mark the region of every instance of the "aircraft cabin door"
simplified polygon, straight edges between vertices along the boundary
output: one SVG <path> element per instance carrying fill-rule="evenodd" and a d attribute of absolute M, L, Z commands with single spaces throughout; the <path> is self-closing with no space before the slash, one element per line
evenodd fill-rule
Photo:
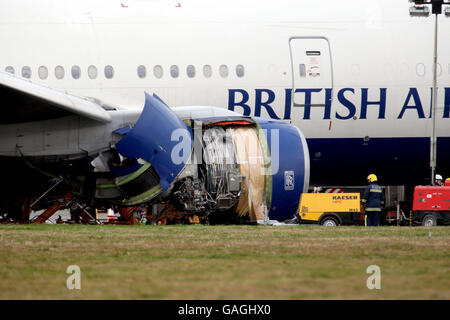
<path fill-rule="evenodd" d="M 290 39 L 290 48 L 292 68 L 293 92 L 293 106 L 302 107 L 310 103 L 312 107 L 324 107 L 327 101 L 331 104 L 333 85 L 333 72 L 329 41 L 325 38 L 319 37 L 295 37 Z"/>

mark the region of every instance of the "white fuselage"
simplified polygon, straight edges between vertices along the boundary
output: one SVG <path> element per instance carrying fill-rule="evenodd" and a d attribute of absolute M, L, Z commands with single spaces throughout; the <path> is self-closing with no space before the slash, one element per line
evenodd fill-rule
<path fill-rule="evenodd" d="M 363 0 L 199 1 L 147 1 L 141 0 L 77 1 L 0 1 L 0 70 L 11 66 L 19 77 L 25 65 L 31 69 L 31 80 L 81 96 L 93 97 L 122 108 L 142 108 L 144 101 L 144 91 L 156 92 L 169 106 L 208 105 L 231 109 L 244 114 L 284 119 L 298 126 L 308 139 L 395 138 L 428 138 L 432 132 L 431 105 L 434 17 L 414 18 L 409 16 L 410 3 L 406 0 Z M 437 112 L 437 137 L 450 137 L 450 43 L 448 39 L 450 19 L 442 15 L 439 19 L 439 63 Z M 304 89 L 313 89 L 310 109 Z M 105 66 L 113 67 L 113 76 L 109 80 L 105 74 Z M 55 69 L 64 69 L 64 77 L 57 79 Z M 75 80 L 71 72 L 74 66 L 75 77 L 79 66 L 79 78 Z M 40 78 L 39 67 L 44 76 L 47 69 L 48 77 Z M 170 74 L 178 67 L 178 77 Z M 331 99 L 327 104 L 327 93 Z"/>

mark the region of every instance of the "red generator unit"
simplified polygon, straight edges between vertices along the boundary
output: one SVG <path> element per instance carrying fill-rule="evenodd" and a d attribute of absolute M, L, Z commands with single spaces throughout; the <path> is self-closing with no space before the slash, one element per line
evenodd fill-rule
<path fill-rule="evenodd" d="M 444 186 L 417 186 L 415 187 L 413 207 L 413 222 L 415 225 L 430 226 L 435 226 L 439 224 L 448 225 L 450 224 L 450 179 L 447 179 Z"/>

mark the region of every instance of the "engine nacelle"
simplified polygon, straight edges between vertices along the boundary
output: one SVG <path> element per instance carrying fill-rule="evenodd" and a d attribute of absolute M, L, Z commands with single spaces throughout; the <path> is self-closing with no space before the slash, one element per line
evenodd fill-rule
<path fill-rule="evenodd" d="M 98 176 L 96 197 L 112 201 L 121 206 L 131 206 L 143 203 L 153 204 L 163 202 L 169 202 L 178 210 L 189 216 L 197 215 L 205 219 L 217 217 L 249 216 L 251 221 L 267 219 L 282 221 L 293 218 L 298 208 L 301 193 L 307 191 L 309 183 L 309 154 L 305 138 L 299 129 L 285 122 L 244 116 L 227 110 L 211 107 L 186 107 L 170 108 L 155 95 L 146 95 L 146 102 L 143 112 L 134 126 L 120 129 L 117 133 L 124 135 L 111 151 L 101 154 L 93 163 L 94 167 L 100 164 L 109 168 L 109 173 Z"/>

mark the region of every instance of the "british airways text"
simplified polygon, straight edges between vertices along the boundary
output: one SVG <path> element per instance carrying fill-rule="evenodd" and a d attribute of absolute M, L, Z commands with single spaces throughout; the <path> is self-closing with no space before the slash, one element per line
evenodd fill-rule
<path fill-rule="evenodd" d="M 379 88 L 377 94 L 373 93 L 376 97 L 369 98 L 369 88 L 363 88 L 358 89 L 350 88 L 343 88 L 337 91 L 336 98 L 333 105 L 338 104 L 342 106 L 337 112 L 332 110 L 332 100 L 333 90 L 329 88 L 316 88 L 312 89 L 296 89 L 295 94 L 303 94 L 304 102 L 302 107 L 303 111 L 303 120 L 311 120 L 312 98 L 315 95 L 320 95 L 324 98 L 322 102 L 323 108 L 322 119 L 329 119 L 333 118 L 341 120 L 347 120 L 356 117 L 360 119 L 368 119 L 368 108 L 377 109 L 377 119 L 386 119 L 386 107 L 388 103 L 387 98 L 388 88 Z M 291 120 L 293 90 L 289 88 L 284 90 L 284 97 L 277 97 L 275 91 L 270 89 L 254 89 L 255 100 L 250 99 L 250 94 L 247 90 L 241 89 L 228 89 L 228 110 L 239 112 L 246 116 L 252 115 L 259 117 L 263 109 L 266 111 L 270 118 L 275 119 Z M 431 118 L 431 106 L 430 97 L 420 96 L 418 88 L 409 88 L 402 102 L 399 106 L 399 111 L 396 115 L 396 119 L 401 119 L 407 114 L 412 114 L 420 119 Z M 444 105 L 443 112 L 437 113 L 437 118 L 450 118 L 450 88 L 446 88 L 439 90 L 438 95 L 444 94 Z M 279 99 L 284 99 L 284 109 L 282 112 L 273 110 L 275 103 L 280 103 Z M 359 99 L 354 98 L 358 90 L 360 90 Z M 254 100 L 254 107 L 251 106 Z M 253 109 L 255 113 L 251 114 Z"/>

